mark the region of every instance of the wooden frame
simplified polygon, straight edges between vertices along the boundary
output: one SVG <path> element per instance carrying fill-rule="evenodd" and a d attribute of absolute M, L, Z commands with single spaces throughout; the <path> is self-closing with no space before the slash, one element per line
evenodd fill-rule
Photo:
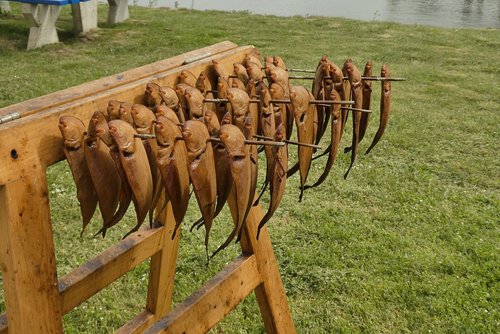
<path fill-rule="evenodd" d="M 13 333 L 63 333 L 62 316 L 151 256 L 147 302 L 144 310 L 116 332 L 121 333 L 176 333 L 189 330 L 189 333 L 203 333 L 210 329 L 251 292 L 255 290 L 267 333 L 294 333 L 295 331 L 267 229 L 262 230 L 258 242 L 255 237 L 258 222 L 263 215 L 260 205 L 251 210 L 241 242 L 243 254 L 170 313 L 179 237 L 171 239 L 174 221 L 170 207 L 166 210 L 160 227 L 138 231 L 60 279 L 57 278 L 48 196 L 48 188 L 45 173 L 47 167 L 63 159 L 62 140 L 57 126 L 60 115 L 71 114 L 87 122 L 95 109 L 105 109 L 108 100 L 114 99 L 137 103 L 143 102 L 145 85 L 152 81 L 168 86 L 172 86 L 181 70 L 188 69 L 196 75 L 207 69 L 213 59 L 217 59 L 229 72 L 234 62 L 241 62 L 253 46 L 240 47 L 228 41 L 123 73 L 11 106 L 0 110 L 0 116 L 15 112 L 19 113 L 20 119 L 0 125 L 0 263 L 2 270 L 7 313 L 0 316 L 0 334 Z M 230 202 L 230 208 L 233 213 L 234 205 Z"/>

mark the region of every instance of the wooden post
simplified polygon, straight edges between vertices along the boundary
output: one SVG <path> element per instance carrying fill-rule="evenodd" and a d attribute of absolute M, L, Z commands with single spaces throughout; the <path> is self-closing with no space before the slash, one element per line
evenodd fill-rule
<path fill-rule="evenodd" d="M 35 163 L 30 170 L 21 170 L 22 177 L 0 187 L 0 256 L 9 329 L 9 333 L 59 333 L 63 332 L 53 240 L 50 220 L 47 185 L 44 172 Z"/>

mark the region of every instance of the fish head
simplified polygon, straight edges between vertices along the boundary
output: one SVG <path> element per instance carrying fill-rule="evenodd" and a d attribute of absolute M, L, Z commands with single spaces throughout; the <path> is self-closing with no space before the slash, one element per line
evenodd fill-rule
<path fill-rule="evenodd" d="M 130 124 L 130 125 L 134 125 L 134 121 L 131 114 L 132 106 L 131 104 L 126 102 L 122 102 L 120 105 L 119 112 L 119 119 L 124 121 Z"/>
<path fill-rule="evenodd" d="M 154 127 L 157 141 L 158 145 L 165 147 L 173 146 L 180 135 L 180 131 L 175 123 L 166 117 L 160 115 L 154 123 Z"/>
<path fill-rule="evenodd" d="M 157 106 L 155 110 L 155 115 L 157 119 L 159 116 L 163 116 L 169 119 L 176 124 L 180 123 L 180 122 L 177 115 L 173 109 L 165 105 L 159 105 L 161 106 Z"/>
<path fill-rule="evenodd" d="M 127 156 L 135 152 L 135 140 L 134 135 L 136 132 L 134 128 L 128 122 L 121 120 L 111 120 L 108 124 L 109 131 L 114 140 L 120 152 L 125 156 Z"/>
<path fill-rule="evenodd" d="M 139 104 L 133 104 L 130 113 L 133 119 L 135 125 L 137 129 L 141 129 L 143 131 L 147 131 L 151 129 L 154 118 L 154 114 L 150 109 L 143 105 Z"/>
<path fill-rule="evenodd" d="M 206 127 L 202 122 L 195 120 L 187 120 L 182 126 L 182 135 L 185 141 L 186 147 L 188 151 L 192 153 L 201 152 L 205 150 L 207 143 L 210 137 L 208 131 Z"/>
<path fill-rule="evenodd" d="M 107 111 L 109 119 L 113 120 L 114 119 L 118 119 L 120 118 L 119 113 L 121 102 L 116 100 L 111 100 L 108 102 Z"/>
<path fill-rule="evenodd" d="M 273 64 L 277 67 L 279 67 L 283 69 L 286 69 L 286 66 L 283 60 L 280 56 L 274 56 L 273 59 Z"/>
<path fill-rule="evenodd" d="M 245 143 L 245 137 L 241 130 L 237 126 L 230 124 L 226 124 L 221 126 L 219 133 L 219 137 L 223 143 L 228 153 L 231 158 L 248 156 L 249 152 L 246 144 Z"/>
<path fill-rule="evenodd" d="M 61 132 L 64 142 L 64 146 L 68 148 L 76 150 L 81 147 L 84 139 L 85 127 L 81 120 L 73 116 L 67 116 L 60 117 L 58 126 Z"/>
<path fill-rule="evenodd" d="M 206 110 L 205 112 L 204 121 L 210 135 L 213 136 L 217 136 L 218 132 L 219 132 L 220 126 L 217 116 L 214 112 L 210 110 Z"/>
<path fill-rule="evenodd" d="M 114 145 L 113 144 L 113 140 L 109 132 L 108 124 L 103 113 L 99 111 L 95 111 L 91 118 L 91 122 L 93 122 L 96 136 L 100 139 L 108 146 Z"/>
<path fill-rule="evenodd" d="M 292 103 L 295 117 L 302 121 L 303 116 L 306 112 L 309 106 L 310 95 L 306 88 L 302 86 L 292 86 L 290 90 L 290 99 Z"/>

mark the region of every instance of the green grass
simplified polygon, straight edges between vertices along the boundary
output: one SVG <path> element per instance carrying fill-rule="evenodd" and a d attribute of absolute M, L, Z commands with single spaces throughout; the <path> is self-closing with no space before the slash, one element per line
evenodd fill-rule
<path fill-rule="evenodd" d="M 407 78 L 406 82 L 393 84 L 393 113 L 385 137 L 369 156 L 359 155 L 355 167 L 346 181 L 341 178 L 348 165 L 349 155 L 341 154 L 327 181 L 316 190 L 306 192 L 303 203 L 298 203 L 298 176 L 289 179 L 286 195 L 274 218 L 268 224 L 295 323 L 299 333 L 428 333 L 498 333 L 500 329 L 499 302 L 499 278 L 500 162 L 498 158 L 500 126 L 500 74 L 499 65 L 500 35 L 498 30 L 446 29 L 378 22 L 370 23 L 336 18 L 255 16 L 244 13 L 203 12 L 182 10 L 131 8 L 131 20 L 113 27 L 104 25 L 106 9 L 100 6 L 101 31 L 91 40 L 85 41 L 72 37 L 69 10 L 65 7 L 58 22 L 62 43 L 27 52 L 27 26 L 14 3 L 14 14 L 0 16 L 0 107 L 5 106 L 225 40 L 230 40 L 241 45 L 253 44 L 265 55 L 281 55 L 290 67 L 313 68 L 324 53 L 340 64 L 348 56 L 360 65 L 372 58 L 378 71 L 382 62 L 390 64 L 393 74 Z M 104 240 L 91 238 L 91 233 L 98 230 L 100 222 L 96 217 L 83 240 L 79 240 L 80 221 L 74 186 L 68 169 L 63 161 L 48 170 L 58 271 L 61 276 L 118 240 L 133 224 L 133 214 Z M 66 316 L 65 329 L 70 333 L 111 332 L 136 314 L 145 304 L 148 265 L 142 265 Z M 182 233 L 174 298 L 177 304 L 239 254 L 235 244 L 205 267 L 202 233 Z M 261 333 L 263 328 L 255 298 L 251 296 L 214 329 L 214 333 Z M 211 247 L 221 243 L 231 224 L 227 212 L 215 223 Z M 375 111 L 366 138 L 361 144 L 361 153 L 367 148 L 376 130 L 379 115 Z M 323 167 L 323 160 L 312 167 L 310 179 L 318 178 Z M 193 201 L 185 225 L 198 217 Z M 380 90 L 377 85 L 373 106 L 378 106 Z M 342 147 L 349 145 L 349 132 L 344 136 Z M 0 292 L 0 311 L 5 308 Z"/>

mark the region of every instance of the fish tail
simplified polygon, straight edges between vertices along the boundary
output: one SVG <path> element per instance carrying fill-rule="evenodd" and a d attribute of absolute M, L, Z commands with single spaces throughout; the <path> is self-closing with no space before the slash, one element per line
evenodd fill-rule
<path fill-rule="evenodd" d="M 235 227 L 229 236 L 223 244 L 215 251 L 214 251 L 210 257 L 211 260 L 216 254 L 217 254 L 228 246 L 237 234 L 238 232 L 236 225 Z"/>
<path fill-rule="evenodd" d="M 289 169 L 288 168 L 287 174 L 287 178 L 291 176 L 296 173 L 299 169 L 299 162 L 296 163 L 296 164 Z"/>
<path fill-rule="evenodd" d="M 204 221 L 203 217 L 199 218 L 197 221 L 196 220 L 193 224 L 190 229 L 190 232 L 192 232 L 195 227 L 198 229 L 203 225 Z"/>
<path fill-rule="evenodd" d="M 265 191 L 267 188 L 268 184 L 267 179 L 264 183 L 260 193 L 257 199 L 254 201 L 253 206 L 257 206 L 259 203 L 260 199 L 263 195 Z"/>

